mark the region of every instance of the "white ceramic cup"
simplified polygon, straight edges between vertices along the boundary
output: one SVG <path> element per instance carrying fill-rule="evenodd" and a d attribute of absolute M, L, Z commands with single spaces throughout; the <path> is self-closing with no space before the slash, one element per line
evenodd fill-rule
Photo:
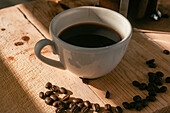
<path fill-rule="evenodd" d="M 42 61 L 50 65 L 57 67 L 57 68 L 66 69 L 79 76 L 79 77 L 88 78 L 97 78 L 105 75 L 114 69 L 118 64 L 121 60 L 124 55 L 132 34 L 132 29 L 131 25 L 127 19 L 120 14 L 114 11 L 105 8 L 90 6 L 81 6 L 83 7 L 72 8 L 62 12 L 54 17 L 50 24 L 50 33 L 53 39 L 53 41 L 51 41 L 47 39 L 40 40 L 40 41 L 36 43 L 35 48 L 34 48 L 36 56 Z M 80 23 L 87 23 L 85 22 L 90 22 L 102 24 L 106 25 L 112 28 L 120 34 L 122 38 L 122 40 L 115 44 L 109 46 L 96 48 L 89 48 L 76 46 L 65 42 L 59 38 L 58 37 L 59 33 L 69 26 Z M 41 53 L 42 48 L 47 45 L 51 45 L 53 49 L 53 53 L 59 55 L 60 60 L 58 61 L 54 60 L 44 57 Z"/>

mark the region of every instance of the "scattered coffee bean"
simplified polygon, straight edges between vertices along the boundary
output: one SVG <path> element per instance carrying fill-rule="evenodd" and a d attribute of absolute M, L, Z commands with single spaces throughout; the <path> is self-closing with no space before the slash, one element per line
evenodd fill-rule
<path fill-rule="evenodd" d="M 155 96 L 147 96 L 146 99 L 147 101 L 152 102 L 156 101 L 156 100 Z"/>
<path fill-rule="evenodd" d="M 130 104 L 127 102 L 123 102 L 122 104 L 125 109 L 131 109 Z"/>
<path fill-rule="evenodd" d="M 90 108 L 91 107 L 91 103 L 88 101 L 84 101 L 84 104 L 85 106 Z"/>
<path fill-rule="evenodd" d="M 58 107 L 59 106 L 65 107 L 65 103 L 63 101 L 59 101 L 58 103 Z"/>
<path fill-rule="evenodd" d="M 138 87 L 140 86 L 140 83 L 138 81 L 134 81 L 132 82 L 133 86 Z"/>
<path fill-rule="evenodd" d="M 50 98 L 54 100 L 54 101 L 58 101 L 59 99 L 57 96 L 53 94 L 54 95 L 50 95 Z"/>
<path fill-rule="evenodd" d="M 87 108 L 86 106 L 82 108 L 81 111 L 82 113 L 86 113 L 90 110 L 88 106 Z"/>
<path fill-rule="evenodd" d="M 148 72 L 148 76 L 150 77 L 155 76 L 155 73 L 151 72 Z"/>
<path fill-rule="evenodd" d="M 156 73 L 157 76 L 161 77 L 165 76 L 164 75 L 162 72 L 158 71 Z"/>
<path fill-rule="evenodd" d="M 158 78 L 155 78 L 154 82 L 155 84 L 160 86 L 163 85 L 163 82 L 161 77 L 156 77 Z"/>
<path fill-rule="evenodd" d="M 78 106 L 81 110 L 84 106 L 84 103 L 78 103 Z"/>
<path fill-rule="evenodd" d="M 52 84 L 52 88 L 50 90 L 54 92 L 57 92 L 59 89 L 57 86 L 53 85 Z"/>
<path fill-rule="evenodd" d="M 161 86 L 163 87 L 159 87 L 161 88 L 159 89 L 161 93 L 163 93 L 167 91 L 167 87 L 165 86 Z"/>
<path fill-rule="evenodd" d="M 48 97 L 52 95 L 53 93 L 53 91 L 46 91 L 45 94 L 46 97 Z"/>
<path fill-rule="evenodd" d="M 65 101 L 69 99 L 70 97 L 70 95 L 66 94 L 68 95 L 65 95 L 62 99 L 62 101 Z"/>
<path fill-rule="evenodd" d="M 118 113 L 123 113 L 123 109 L 119 106 L 116 106 L 115 111 Z"/>
<path fill-rule="evenodd" d="M 49 97 L 46 97 L 45 99 L 45 103 L 49 105 L 52 105 L 54 101 Z"/>
<path fill-rule="evenodd" d="M 146 64 L 151 64 L 155 62 L 155 59 L 151 59 L 151 60 L 146 61 Z"/>
<path fill-rule="evenodd" d="M 165 83 L 170 83 L 170 77 L 166 77 L 165 81 L 167 82 Z"/>
<path fill-rule="evenodd" d="M 85 78 L 81 78 L 83 83 L 88 84 L 89 83 L 89 79 Z"/>
<path fill-rule="evenodd" d="M 142 102 L 142 106 L 144 107 L 148 106 L 148 101 L 145 99 L 143 99 Z"/>
<path fill-rule="evenodd" d="M 129 103 L 131 108 L 135 108 L 136 104 L 135 102 L 131 102 Z"/>
<path fill-rule="evenodd" d="M 52 84 L 49 82 L 47 82 L 45 86 L 45 88 L 49 89 L 52 88 Z"/>
<path fill-rule="evenodd" d="M 142 102 L 137 102 L 135 108 L 138 112 L 139 111 L 143 109 L 143 107 Z"/>
<path fill-rule="evenodd" d="M 140 91 L 141 90 L 145 90 L 147 87 L 146 83 L 141 83 L 139 86 Z"/>
<path fill-rule="evenodd" d="M 138 95 L 137 95 L 133 97 L 133 99 L 136 103 L 137 102 L 141 101 L 141 97 Z"/>
<path fill-rule="evenodd" d="M 75 103 L 70 110 L 72 113 L 78 113 L 80 109 Z"/>
<path fill-rule="evenodd" d="M 110 92 L 108 91 L 106 91 L 105 98 L 109 98 L 110 96 Z"/>
<path fill-rule="evenodd" d="M 167 50 L 163 50 L 163 53 L 167 55 L 169 55 L 170 52 Z"/>
<path fill-rule="evenodd" d="M 149 82 L 154 82 L 156 78 L 156 76 L 154 75 L 149 77 Z"/>
<path fill-rule="evenodd" d="M 63 4 L 60 2 L 59 1 L 59 5 L 65 10 L 70 9 L 67 5 Z"/>
<path fill-rule="evenodd" d="M 60 106 L 58 105 L 59 101 L 55 101 L 54 103 L 53 101 L 53 106 L 56 107 Z"/>
<path fill-rule="evenodd" d="M 64 109 L 64 107 L 57 107 L 56 112 L 57 113 L 63 113 Z"/>
<path fill-rule="evenodd" d="M 156 68 L 158 66 L 154 63 L 150 64 L 147 65 L 151 68 Z"/>
<path fill-rule="evenodd" d="M 110 104 L 105 104 L 104 109 L 107 110 L 111 110 L 112 108 Z"/>
<path fill-rule="evenodd" d="M 43 99 L 45 98 L 44 92 L 40 92 L 39 95 L 40 98 Z"/>
<path fill-rule="evenodd" d="M 155 91 L 149 91 L 149 96 L 156 96 L 157 94 L 157 92 Z"/>
<path fill-rule="evenodd" d="M 64 101 L 63 101 L 65 106 L 63 107 L 66 109 L 68 109 L 71 102 L 68 100 Z"/>
<path fill-rule="evenodd" d="M 155 83 L 151 82 L 150 82 L 147 87 L 147 91 L 154 91 L 158 92 L 159 89 Z"/>
<path fill-rule="evenodd" d="M 84 101 L 80 98 L 76 98 L 72 100 L 74 101 L 72 102 L 77 103 L 82 103 Z"/>
<path fill-rule="evenodd" d="M 76 103 L 70 103 L 69 106 L 70 110 Z"/>
<path fill-rule="evenodd" d="M 92 107 L 95 112 L 98 112 L 100 109 L 100 105 L 96 103 L 97 104 L 93 104 Z"/>
<path fill-rule="evenodd" d="M 67 94 L 67 90 L 63 87 L 62 87 L 60 88 L 59 89 L 60 93 L 65 94 Z"/>

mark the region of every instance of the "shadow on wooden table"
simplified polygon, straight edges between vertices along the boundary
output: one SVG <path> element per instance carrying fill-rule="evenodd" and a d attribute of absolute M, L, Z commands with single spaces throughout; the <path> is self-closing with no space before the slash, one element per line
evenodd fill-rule
<path fill-rule="evenodd" d="M 12 113 L 16 112 L 19 113 L 41 113 L 37 107 L 35 106 L 36 104 L 31 100 L 29 96 L 24 90 L 21 86 L 21 85 L 15 77 L 15 76 L 8 67 L 5 63 L 4 63 L 2 58 L 0 58 L 0 91 L 0 112 L 3 113 Z M 12 56 L 11 59 L 12 61 Z M 14 111 L 11 111 L 12 110 Z"/>

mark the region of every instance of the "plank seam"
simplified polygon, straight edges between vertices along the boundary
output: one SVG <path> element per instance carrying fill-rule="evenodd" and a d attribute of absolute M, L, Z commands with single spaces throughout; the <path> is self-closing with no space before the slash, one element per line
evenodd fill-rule
<path fill-rule="evenodd" d="M 27 21 L 32 25 L 33 25 L 34 28 L 46 39 L 47 39 L 43 33 L 30 21 L 24 13 L 20 8 L 17 8 L 22 14 Z"/>

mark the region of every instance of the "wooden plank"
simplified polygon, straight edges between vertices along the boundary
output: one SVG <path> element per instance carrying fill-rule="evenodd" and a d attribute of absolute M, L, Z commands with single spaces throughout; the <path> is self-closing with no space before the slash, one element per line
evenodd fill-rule
<path fill-rule="evenodd" d="M 23 87 L 24 91 L 31 96 L 27 99 L 31 98 L 35 104 L 35 108 L 39 108 L 40 112 L 53 112 L 55 110 L 45 105 L 44 102 L 39 99 L 37 95 L 39 91 L 45 91 L 44 87 L 44 83 L 48 81 L 65 87 L 73 92 L 73 96 L 80 97 L 84 99 L 87 99 L 93 102 L 98 102 L 103 107 L 103 102 L 112 104 L 112 106 L 121 105 L 123 101 L 132 101 L 132 97 L 138 94 L 144 97 L 147 95 L 147 91 L 140 91 L 136 88 L 131 85 L 132 80 L 138 80 L 141 82 L 147 81 L 147 72 L 151 71 L 155 72 L 159 70 L 165 73 L 165 77 L 170 73 L 169 68 L 169 61 L 167 56 L 159 55 L 161 54 L 161 50 L 159 46 L 155 45 L 145 37 L 138 32 L 134 32 L 131 42 L 127 51 L 123 59 L 119 65 L 110 73 L 106 76 L 99 79 L 90 81 L 89 86 L 82 84 L 80 79 L 79 79 L 71 73 L 67 71 L 57 69 L 49 66 L 39 61 L 35 56 L 33 49 L 33 45 L 40 39 L 45 38 L 40 34 L 42 33 L 45 37 L 49 35 L 48 32 L 48 25 L 50 21 L 48 19 L 48 14 L 44 9 L 48 9 L 47 5 L 42 4 L 37 6 L 33 10 L 32 6 L 36 6 L 34 1 L 31 7 L 31 3 L 17 6 L 21 10 L 19 15 L 22 15 L 22 19 L 21 16 L 16 17 L 12 14 L 19 22 L 23 22 L 28 21 L 30 27 L 26 27 L 21 24 L 12 26 L 16 28 L 21 28 L 17 33 L 15 29 L 11 29 L 12 34 L 3 34 L 6 30 L 2 32 L 1 36 L 2 40 L 0 48 L 1 52 L 1 58 L 4 63 L 2 66 L 6 65 L 7 69 L 10 68 L 14 74 L 14 78 L 16 78 Z M 146 113 L 159 112 L 161 113 L 170 112 L 169 109 L 170 101 L 169 103 L 170 94 L 168 90 L 165 94 L 159 94 L 157 97 L 157 101 L 153 103 L 149 103 L 149 106 L 142 110 L 141 113 Z M 25 29 L 22 28 L 24 27 L 31 30 L 28 34 L 33 40 L 28 41 L 28 45 L 25 44 L 22 46 L 15 47 L 14 42 L 22 40 L 16 36 L 22 36 L 21 33 L 22 29 L 25 33 Z M 146 66 L 145 61 L 154 57 L 158 66 L 156 69 L 151 69 Z M 43 53 L 49 57 L 53 58 L 57 57 L 51 54 L 50 48 L 45 48 Z M 108 90 L 112 93 L 110 99 L 104 99 L 106 90 Z M 11 14 L 12 10 L 8 10 L 4 13 L 2 18 L 9 17 L 9 11 Z M 125 113 L 134 113 L 137 111 L 131 110 L 124 110 Z M 11 21 L 10 20 L 5 18 L 6 22 L 8 20 L 8 25 Z M 22 14 L 22 13 L 27 16 L 26 20 Z M 5 22 L 1 22 L 2 25 L 6 25 Z M 6 75 L 6 71 L 4 71 L 4 75 Z M 165 84 L 169 89 L 169 85 Z M 32 24 L 36 27 L 31 27 Z M 3 38 L 8 36 L 10 38 Z M 13 46 L 9 47 L 9 45 L 13 45 Z M 38 29 L 41 33 L 36 30 Z M 18 49 L 16 48 L 21 47 Z M 94 95 L 93 90 L 95 93 Z M 82 89 L 80 90 L 76 89 Z"/>
<path fill-rule="evenodd" d="M 28 20 L 24 18 L 23 14 L 15 7 L 0 10 L 1 15 L 0 16 L 0 22 L 1 20 L 0 27 L 0 42 L 0 97 L 1 99 L 0 104 L 0 108 L 2 113 L 9 113 L 13 112 L 20 113 L 51 113 L 55 112 L 55 108 L 47 105 L 38 96 L 40 91 L 47 91 L 44 87 L 45 83 L 50 82 L 56 85 L 65 87 L 73 93 L 70 97 L 79 97 L 85 100 L 89 100 L 89 101 L 98 103 L 103 107 L 103 103 L 90 88 L 86 85 L 82 83 L 81 79 L 71 73 L 67 71 L 54 68 L 43 63 L 36 58 L 33 50 L 35 43 L 39 40 L 45 38 L 37 30 Z M 57 58 L 52 53 L 49 47 L 48 47 L 43 50 L 43 54 L 51 58 Z M 30 41 L 23 41 L 21 36 L 26 36 L 30 37 Z M 22 42 L 24 44 L 19 46 L 14 45 L 18 42 Z"/>

